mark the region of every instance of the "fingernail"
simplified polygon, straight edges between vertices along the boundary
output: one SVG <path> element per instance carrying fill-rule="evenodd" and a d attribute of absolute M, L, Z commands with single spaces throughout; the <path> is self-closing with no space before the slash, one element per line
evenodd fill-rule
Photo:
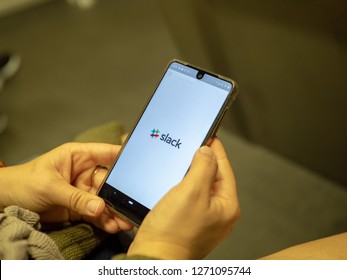
<path fill-rule="evenodd" d="M 214 155 L 214 154 L 210 148 L 206 146 L 203 146 L 199 148 L 199 152 L 202 154 L 204 154 L 212 158 L 216 157 Z"/>
<path fill-rule="evenodd" d="M 87 211 L 94 215 L 97 213 L 100 203 L 100 201 L 98 200 L 90 200 L 87 205 Z"/>

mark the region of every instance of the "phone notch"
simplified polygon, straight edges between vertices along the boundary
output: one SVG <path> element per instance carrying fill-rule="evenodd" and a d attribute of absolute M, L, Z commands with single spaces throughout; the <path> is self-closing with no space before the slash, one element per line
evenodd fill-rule
<path fill-rule="evenodd" d="M 204 77 L 205 73 L 205 72 L 201 70 L 200 69 L 196 75 L 196 78 L 200 80 Z"/>

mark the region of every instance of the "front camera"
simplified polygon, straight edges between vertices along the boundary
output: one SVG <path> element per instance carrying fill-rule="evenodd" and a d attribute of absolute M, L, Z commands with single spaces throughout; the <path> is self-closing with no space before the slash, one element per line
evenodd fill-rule
<path fill-rule="evenodd" d="M 199 71 L 196 76 L 198 80 L 199 79 L 202 79 L 204 75 L 204 72 L 200 71 Z"/>

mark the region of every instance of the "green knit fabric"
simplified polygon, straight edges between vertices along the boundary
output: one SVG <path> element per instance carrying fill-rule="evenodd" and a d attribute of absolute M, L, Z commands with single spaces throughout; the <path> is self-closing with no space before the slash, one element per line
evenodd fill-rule
<path fill-rule="evenodd" d="M 47 233 L 52 240 L 56 243 L 60 251 L 64 258 L 70 260 L 83 259 L 97 247 L 108 235 L 108 234 L 88 224 L 82 223 L 76 225 L 72 225 L 59 230 L 53 231 Z"/>

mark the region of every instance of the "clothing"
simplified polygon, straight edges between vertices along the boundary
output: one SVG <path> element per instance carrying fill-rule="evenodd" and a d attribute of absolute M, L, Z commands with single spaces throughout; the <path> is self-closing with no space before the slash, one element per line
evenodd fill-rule
<path fill-rule="evenodd" d="M 103 243 L 102 242 L 110 235 L 101 230 L 89 224 L 84 223 L 80 222 L 82 223 L 72 224 L 68 223 L 52 231 L 45 231 L 48 235 L 57 245 L 61 253 L 65 259 L 70 260 L 77 260 L 84 259 Z"/>
<path fill-rule="evenodd" d="M 41 260 L 48 259 L 63 259 L 63 257 L 54 241 L 47 235 L 39 231 L 41 226 L 39 222 L 39 215 L 33 212 L 21 208 L 17 206 L 10 206 L 4 209 L 4 213 L 0 213 L 0 259 L 37 259 Z"/>
<path fill-rule="evenodd" d="M 111 235 L 89 224 L 81 222 L 74 224 L 68 222 L 61 224 L 46 225 L 43 227 L 40 223 L 38 214 L 16 206 L 10 206 L 4 209 L 4 213 L 0 213 L 0 259 L 16 260 L 21 259 L 54 260 L 109 259 L 146 259 L 146 257 L 135 257 L 128 258 L 125 253 L 132 240 L 132 235 L 127 232 L 122 232 L 115 235 Z"/>

